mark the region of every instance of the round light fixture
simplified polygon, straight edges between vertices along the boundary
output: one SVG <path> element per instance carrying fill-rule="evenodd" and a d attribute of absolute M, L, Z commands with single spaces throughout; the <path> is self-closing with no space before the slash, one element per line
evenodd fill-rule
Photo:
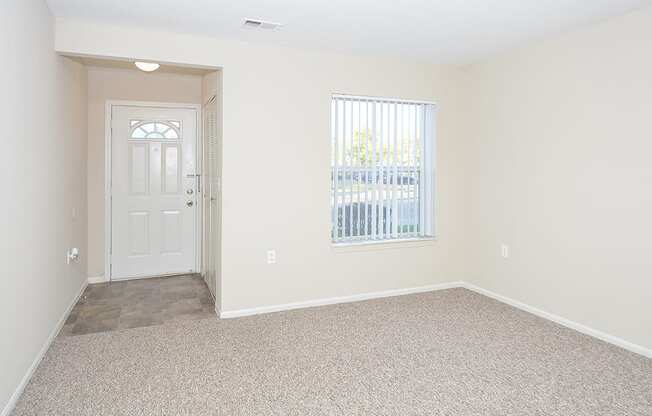
<path fill-rule="evenodd" d="M 152 72 L 158 69 L 159 69 L 160 65 L 158 63 L 144 62 L 143 62 L 138 61 L 133 63 L 137 66 L 136 67 L 145 72 Z"/>

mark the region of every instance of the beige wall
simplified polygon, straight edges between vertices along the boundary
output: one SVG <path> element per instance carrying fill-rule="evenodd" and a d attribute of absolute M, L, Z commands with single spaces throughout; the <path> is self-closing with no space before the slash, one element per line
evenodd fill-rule
<path fill-rule="evenodd" d="M 221 304 L 224 311 L 448 282 L 464 277 L 463 244 L 464 170 L 458 126 L 461 120 L 454 71 L 439 67 L 385 59 L 365 58 L 333 53 L 321 53 L 219 40 L 212 38 L 91 24 L 73 20 L 59 19 L 57 26 L 56 49 L 62 52 L 120 57 L 144 57 L 158 61 L 223 67 L 223 138 L 222 283 Z M 359 252 L 336 252 L 330 245 L 329 168 L 330 142 L 329 121 L 331 93 L 344 93 L 436 101 L 439 105 L 437 167 L 437 242 L 417 246 L 401 245 Z M 278 261 L 276 265 L 266 265 L 265 252 L 276 248 Z M 293 180 L 291 186 L 279 186 L 289 179 Z"/>
<path fill-rule="evenodd" d="M 207 103 L 211 98 L 219 93 L 219 84 L 221 77 L 220 71 L 213 71 L 208 73 L 202 77 L 202 105 Z"/>
<path fill-rule="evenodd" d="M 167 73 L 153 73 L 149 74 L 136 70 L 89 67 L 88 72 L 88 256 L 88 277 L 104 276 L 104 255 L 105 237 L 104 230 L 105 136 L 105 105 L 107 100 L 123 100 L 186 103 L 200 104 L 202 99 L 202 76 Z"/>
<path fill-rule="evenodd" d="M 3 59 L 0 69 L 0 77 L 3 81 L 0 105 L 1 144 L 0 161 L 0 188 L 3 192 L 0 217 L 0 414 L 6 415 L 17 396 L 13 396 L 36 359 L 47 345 L 47 341 L 86 281 L 86 171 L 86 109 L 85 72 L 83 66 L 54 54 L 52 19 L 44 2 L 40 0 L 12 0 L 0 2 L 0 55 Z M 78 263 L 66 264 L 66 251 L 72 247 L 81 247 L 81 258 Z"/>
<path fill-rule="evenodd" d="M 471 126 L 467 166 L 470 173 L 470 227 L 467 235 L 471 263 L 470 280 L 482 287 L 645 347 L 652 348 L 652 262 L 650 237 L 652 232 L 652 55 L 649 50 L 652 37 L 652 8 L 617 18 L 520 50 L 509 53 L 472 67 L 467 74 L 466 100 L 471 106 L 467 115 Z M 510 245 L 510 258 L 505 260 L 500 257 L 500 243 Z"/>

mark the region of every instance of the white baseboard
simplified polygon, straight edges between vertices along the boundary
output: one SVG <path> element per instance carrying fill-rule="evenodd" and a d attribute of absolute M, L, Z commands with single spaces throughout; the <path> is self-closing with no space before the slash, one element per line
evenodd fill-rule
<path fill-rule="evenodd" d="M 473 291 L 577 331 L 604 341 L 652 359 L 652 350 L 611 335 L 537 308 L 466 282 L 457 281 L 447 283 L 400 289 L 366 293 L 355 295 L 327 298 L 314 300 L 227 311 L 215 310 L 221 318 L 231 318 L 313 307 L 375 299 L 462 287 Z M 84 281 L 78 292 L 53 330 L 12 396 L 0 414 L 0 416 L 8 416 L 14 408 L 21 394 L 53 341 L 64 324 L 68 316 L 89 283 L 104 282 L 104 277 L 92 277 Z"/>
<path fill-rule="evenodd" d="M 107 281 L 104 276 L 91 276 L 93 277 L 88 277 L 88 284 L 92 284 L 101 283 L 107 282 Z"/>
<path fill-rule="evenodd" d="M 13 410 L 28 383 L 54 340 L 65 323 L 69 315 L 83 293 L 87 286 L 88 282 L 84 280 L 80 288 L 64 312 L 56 325 L 53 329 L 45 342 L 18 386 L 0 414 L 0 416 L 8 416 Z"/>
<path fill-rule="evenodd" d="M 367 293 L 355 295 L 320 299 L 308 301 L 258 307 L 227 311 L 216 311 L 220 317 L 226 319 L 298 309 L 352 302 L 433 291 L 461 287 L 468 289 L 556 323 L 569 328 L 652 359 L 652 350 L 625 340 L 551 313 L 542 310 L 524 303 L 490 291 L 467 282 L 459 281 L 454 282 L 410 288 Z"/>
<path fill-rule="evenodd" d="M 537 308 L 524 303 L 482 288 L 467 282 L 462 282 L 463 287 L 501 302 L 559 324 L 582 333 L 593 337 L 646 357 L 652 358 L 652 349 L 644 347 L 587 326 Z"/>
<path fill-rule="evenodd" d="M 453 288 L 462 287 L 463 282 L 452 282 L 448 283 L 438 284 L 417 287 L 365 293 L 361 294 L 337 297 L 319 299 L 307 301 L 258 307 L 227 311 L 221 311 L 219 316 L 222 318 L 232 318 L 298 309 L 352 302 L 374 299 L 396 296 L 426 292 Z"/>

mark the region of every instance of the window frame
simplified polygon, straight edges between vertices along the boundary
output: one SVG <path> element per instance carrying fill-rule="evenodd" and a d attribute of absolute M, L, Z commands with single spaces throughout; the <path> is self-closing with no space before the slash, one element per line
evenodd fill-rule
<path fill-rule="evenodd" d="M 438 105 L 432 101 L 357 95 L 338 93 L 331 93 L 330 98 L 331 109 L 330 114 L 330 147 L 331 163 L 330 204 L 329 233 L 330 245 L 336 252 L 343 251 L 359 251 L 403 247 L 419 247 L 433 244 L 437 240 L 436 233 L 436 161 L 437 139 L 437 121 Z M 373 102 L 377 103 L 408 104 L 424 106 L 423 114 L 424 120 L 423 140 L 421 152 L 424 153 L 422 159 L 423 166 L 420 170 L 420 181 L 424 182 L 423 195 L 419 194 L 419 201 L 423 197 L 423 216 L 418 218 L 418 224 L 423 228 L 422 235 L 407 237 L 401 236 L 386 238 L 386 232 L 383 233 L 385 238 L 373 240 L 371 236 L 351 236 L 341 240 L 334 239 L 333 233 L 337 226 L 333 223 L 337 215 L 334 188 L 333 173 L 337 168 L 333 163 L 336 136 L 333 128 L 338 122 L 334 115 L 334 103 L 337 99 L 344 100 Z M 385 198 L 385 202 L 391 199 Z M 391 117 L 388 112 L 387 117 Z"/>

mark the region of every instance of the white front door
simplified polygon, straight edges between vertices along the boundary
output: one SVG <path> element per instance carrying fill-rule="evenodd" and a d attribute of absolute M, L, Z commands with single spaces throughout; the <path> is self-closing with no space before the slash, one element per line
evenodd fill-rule
<path fill-rule="evenodd" d="M 114 105 L 111 109 L 111 225 L 111 279 L 120 279 L 197 272 L 197 182 L 196 174 L 197 138 L 197 110 L 193 108 L 179 108 Z"/>

